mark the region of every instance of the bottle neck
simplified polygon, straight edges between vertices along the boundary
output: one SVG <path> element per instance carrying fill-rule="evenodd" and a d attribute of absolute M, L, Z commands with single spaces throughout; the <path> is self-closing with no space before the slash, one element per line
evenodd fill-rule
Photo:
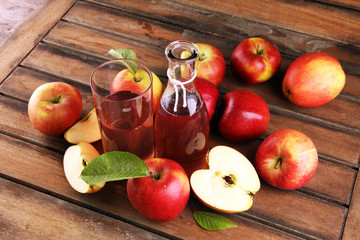
<path fill-rule="evenodd" d="M 168 45 L 165 51 L 166 56 L 168 60 L 169 64 L 167 72 L 168 80 L 168 84 L 174 89 L 175 93 L 175 101 L 174 112 L 176 112 L 180 97 L 184 98 L 182 99 L 183 107 L 187 107 L 187 90 L 192 91 L 196 90 L 194 80 L 196 76 L 197 72 L 195 66 L 195 61 L 198 57 L 199 51 L 196 45 L 190 42 L 186 41 L 175 41 Z"/>

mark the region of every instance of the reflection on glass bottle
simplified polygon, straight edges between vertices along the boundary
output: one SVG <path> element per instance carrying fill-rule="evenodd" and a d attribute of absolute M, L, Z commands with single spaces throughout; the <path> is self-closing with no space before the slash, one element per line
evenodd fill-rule
<path fill-rule="evenodd" d="M 169 62 L 169 67 L 167 72 L 168 78 L 168 82 L 163 94 L 155 116 L 155 156 L 173 159 L 183 166 L 189 177 L 192 172 L 202 167 L 205 163 L 206 155 L 208 151 L 209 121 L 206 106 L 200 94 L 196 88 L 194 80 L 196 76 L 195 61 L 197 59 L 199 51 L 195 44 L 187 41 L 175 41 L 168 45 L 165 51 L 166 56 Z"/>

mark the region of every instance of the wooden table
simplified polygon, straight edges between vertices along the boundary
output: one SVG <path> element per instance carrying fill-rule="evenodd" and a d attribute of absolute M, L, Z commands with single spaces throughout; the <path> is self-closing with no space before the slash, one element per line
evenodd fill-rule
<path fill-rule="evenodd" d="M 39 8 L 3 42 L 0 48 L 0 194 L 0 239 L 257 239 L 360 239 L 360 183 L 359 166 L 360 130 L 360 2 L 348 0 L 295 1 L 211 0 L 146 1 L 94 0 L 81 1 L 71 0 L 44 1 Z M 140 59 L 166 83 L 167 60 L 164 55 L 164 47 L 172 41 L 180 39 L 209 43 L 219 48 L 227 60 L 227 69 L 225 77 L 219 88 L 222 95 L 233 89 L 248 89 L 263 97 L 269 105 L 271 116 L 269 127 L 263 138 L 244 144 L 228 142 L 212 130 L 211 137 L 211 147 L 222 143 L 236 148 L 253 161 L 257 148 L 266 136 L 279 129 L 292 128 L 303 132 L 313 140 L 319 152 L 319 167 L 310 182 L 298 190 L 286 191 L 276 189 L 263 182 L 250 210 L 239 214 L 221 214 L 234 222 L 238 227 L 222 231 L 207 231 L 199 227 L 193 219 L 193 210 L 212 211 L 192 197 L 183 213 L 174 220 L 166 223 L 159 223 L 146 220 L 133 209 L 127 199 L 124 182 L 111 182 L 98 193 L 88 195 L 76 193 L 65 179 L 62 162 L 64 152 L 70 145 L 61 137 L 51 137 L 41 134 L 32 127 L 27 114 L 27 103 L 33 91 L 40 85 L 47 82 L 60 81 L 72 84 L 81 91 L 85 115 L 93 106 L 89 83 L 89 75 L 95 67 L 109 58 L 106 52 L 112 48 L 129 48 L 134 50 Z M 319 51 L 331 54 L 341 62 L 347 77 L 345 88 L 337 98 L 324 106 L 313 108 L 297 107 L 284 98 L 280 87 L 283 76 L 290 63 L 299 56 L 312 51 Z M 274 78 L 264 84 L 249 86 L 242 85 L 230 71 L 229 62 L 232 51 L 244 38 L 260 36 L 274 43 L 280 50 L 282 57 L 281 68 Z"/>

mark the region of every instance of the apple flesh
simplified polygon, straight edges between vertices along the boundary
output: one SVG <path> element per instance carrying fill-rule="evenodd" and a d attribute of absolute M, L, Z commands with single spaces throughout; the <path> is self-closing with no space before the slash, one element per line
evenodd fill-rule
<path fill-rule="evenodd" d="M 82 171 L 87 164 L 99 155 L 98 151 L 89 143 L 85 142 L 80 142 L 79 144 L 71 146 L 66 150 L 64 155 L 63 162 L 64 170 L 66 178 L 73 189 L 81 193 L 93 193 L 99 191 L 105 184 L 105 182 L 102 182 L 91 185 L 88 184 L 83 180 L 80 177 Z"/>
<path fill-rule="evenodd" d="M 338 60 L 329 54 L 318 52 L 313 52 L 301 56 L 291 63 L 285 74 L 282 84 L 282 90 L 286 98 L 296 105 L 304 107 L 315 107 L 324 105 L 334 99 L 342 90 L 345 84 L 346 76 Z"/>
<path fill-rule="evenodd" d="M 77 144 L 81 142 L 86 142 L 90 143 L 95 142 L 101 139 L 101 134 L 100 129 L 97 118 L 96 109 L 94 108 L 83 118 L 76 123 L 71 127 L 64 133 L 64 138 L 70 143 Z"/>
<path fill-rule="evenodd" d="M 203 99 L 206 105 L 207 111 L 208 111 L 209 119 L 211 120 L 215 112 L 217 105 L 219 97 L 219 91 L 217 87 L 211 82 L 207 80 L 202 78 L 196 77 L 195 79 L 195 83 L 196 87 L 202 96 Z"/>
<path fill-rule="evenodd" d="M 232 71 L 239 79 L 241 81 L 246 84 L 256 84 L 264 82 L 270 79 L 277 71 L 280 65 L 281 61 L 281 56 L 277 48 L 273 44 L 266 40 L 261 38 L 248 38 L 243 41 L 237 46 L 233 52 L 231 57 L 230 64 Z"/>
<path fill-rule="evenodd" d="M 188 178 L 183 168 L 176 162 L 172 160 L 163 158 L 153 158 L 145 160 L 145 162 L 149 168 L 150 172 L 149 176 L 140 178 L 129 179 L 127 183 L 127 195 L 130 202 L 137 211 L 145 217 L 151 220 L 162 222 L 169 221 L 177 217 L 184 209 L 188 201 L 190 193 L 190 187 Z"/>
<path fill-rule="evenodd" d="M 255 166 L 257 171 L 261 178 L 269 184 L 280 189 L 291 190 L 299 188 L 306 184 L 312 177 L 316 171 L 318 164 L 318 156 L 316 148 L 311 139 L 304 134 L 296 130 L 290 129 L 282 129 L 273 133 L 264 140 L 258 148 L 255 159 Z"/>
<path fill-rule="evenodd" d="M 137 69 L 135 76 L 129 69 L 125 69 L 120 71 L 114 79 L 111 86 L 110 91 L 112 93 L 119 91 L 131 91 L 139 93 L 145 92 L 148 88 L 150 84 L 150 78 L 146 71 L 142 69 Z M 163 87 L 162 83 L 158 77 L 151 71 L 153 82 L 152 80 L 153 100 L 153 110 L 155 110 L 160 102 L 160 99 L 163 91 Z"/>
<path fill-rule="evenodd" d="M 191 188 L 199 200 L 207 206 L 218 211 L 231 213 L 245 211 L 249 209 L 253 204 L 253 198 L 260 188 L 260 181 L 255 169 L 249 160 L 243 155 L 235 149 L 225 146 L 216 146 L 209 151 L 208 160 L 209 169 L 203 169 L 195 171 L 191 176 L 190 180 Z"/>
<path fill-rule="evenodd" d="M 254 93 L 247 90 L 236 90 L 226 93 L 221 102 L 219 111 L 220 118 L 218 122 L 218 130 L 223 137 L 231 141 L 238 142 L 246 142 L 257 138 L 261 136 L 266 132 L 270 118 L 270 114 L 269 109 L 265 101 L 261 97 Z"/>
<path fill-rule="evenodd" d="M 28 105 L 28 115 L 31 122 L 35 129 L 47 135 L 57 136 L 62 134 L 76 122 L 80 119 L 82 112 L 82 101 L 80 93 L 74 86 L 61 82 L 49 82 L 51 83 L 46 83 L 37 87 L 30 97 Z"/>

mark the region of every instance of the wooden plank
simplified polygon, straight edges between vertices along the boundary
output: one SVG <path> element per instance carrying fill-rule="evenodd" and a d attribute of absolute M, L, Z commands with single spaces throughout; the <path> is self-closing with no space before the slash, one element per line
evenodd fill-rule
<path fill-rule="evenodd" d="M 2 239 L 126 239 L 166 239 L 161 236 L 104 215 L 67 202 L 52 196 L 44 194 L 4 179 L 0 177 L 0 190 L 2 194 L 0 196 L 0 230 Z"/>
<path fill-rule="evenodd" d="M 206 238 L 220 239 L 238 237 L 246 239 L 298 239 L 297 237 L 272 227 L 270 227 L 256 221 L 234 214 L 222 214 L 233 221 L 238 227 L 225 231 L 216 231 L 210 232 L 200 228 L 195 222 L 193 218 L 193 211 L 200 210 L 210 211 L 197 201 L 193 199 L 189 201 L 188 206 L 179 217 L 169 222 L 164 223 L 160 223 L 147 220 L 134 210 L 127 199 L 126 192 L 126 182 L 124 181 L 109 183 L 100 191 L 94 194 L 81 194 L 74 191 L 67 182 L 63 172 L 62 159 L 62 155 L 27 143 L 4 135 L 0 134 L 0 154 L 3 166 L 0 171 L 2 175 L 5 175 L 39 189 L 43 189 L 60 198 L 64 198 L 69 201 L 85 206 L 120 219 L 140 225 L 150 230 L 169 236 L 175 236 L 186 239 L 208 239 Z M 329 210 L 333 210 L 333 214 L 338 216 L 339 212 L 330 206 Z M 50 217 L 48 213 L 53 211 L 46 211 L 47 215 L 46 220 Z M 66 209 L 59 208 L 58 211 L 66 211 Z M 16 151 L 20 146 L 22 151 Z"/>
<path fill-rule="evenodd" d="M 245 215 L 250 215 L 261 219 L 265 219 L 269 225 L 273 224 L 278 226 L 287 227 L 297 232 L 301 232 L 309 234 L 312 238 L 327 239 L 338 239 L 342 232 L 342 226 L 347 212 L 347 208 L 337 205 L 333 205 L 301 194 L 301 193 L 294 191 L 288 191 L 276 189 L 265 184 L 262 184 L 261 189 L 255 197 L 253 206 L 249 211 L 242 213 Z"/>
<path fill-rule="evenodd" d="M 206 33 L 210 36 L 211 35 L 221 36 L 222 39 L 230 39 L 238 44 L 246 38 L 256 36 L 265 38 L 277 46 L 282 54 L 288 56 L 297 57 L 307 52 L 319 51 L 328 53 L 339 59 L 347 73 L 359 75 L 360 71 L 357 64 L 360 60 L 360 48 L 315 36 L 305 33 L 296 32 L 275 26 L 263 24 L 259 24 L 259 21 L 246 19 L 236 14 L 228 14 L 217 11 L 217 7 L 213 9 L 197 7 L 178 2 L 160 0 L 155 3 L 141 0 L 136 0 L 129 2 L 125 1 L 107 0 L 94 0 L 94 2 L 118 9 L 119 12 L 123 11 L 130 12 L 136 19 L 136 16 L 156 16 L 156 18 L 151 17 L 151 21 L 156 20 L 183 27 L 185 33 L 194 32 L 186 35 L 191 36 L 195 33 Z M 89 15 L 83 18 L 80 14 L 68 19 L 69 20 L 84 25 L 89 25 L 93 22 L 97 22 L 90 27 L 98 29 L 107 28 L 99 21 L 95 20 Z M 219 48 L 230 58 L 231 52 L 234 48 L 232 43 L 225 49 Z M 260 6 L 266 8 L 266 3 L 255 3 L 256 8 Z M 253 1 L 246 1 L 247 4 L 253 4 Z M 110 26 L 117 25 L 114 21 Z M 117 14 L 117 18 L 121 17 L 120 13 Z M 210 2 L 218 5 L 216 1 Z M 288 4 L 293 4 L 289 1 Z M 260 12 L 262 14 L 263 8 Z M 259 12 L 254 15 L 257 16 Z M 152 42 L 157 40 L 155 38 Z M 276 8 L 276 5 L 272 6 Z"/>
<path fill-rule="evenodd" d="M 0 81 L 1 83 L 4 79 L 18 64 L 31 50 L 41 39 L 48 31 L 64 14 L 77 0 L 47 0 L 36 10 L 35 10 L 31 16 L 12 33 L 0 47 L 0 55 L 5 57 L 2 58 L 0 68 Z"/>
<path fill-rule="evenodd" d="M 360 22 L 360 15 L 355 11 L 348 11 L 329 5 L 322 4 L 312 1 L 292 2 L 280 0 L 272 1 L 256 1 L 248 0 L 235 3 L 231 0 L 224 0 L 220 6 L 216 0 L 209 1 L 205 4 L 200 0 L 183 0 L 182 2 L 204 8 L 214 10 L 239 17 L 248 19 L 303 33 L 321 37 L 345 43 L 349 43 L 360 47 L 360 37 L 359 28 L 357 23 Z"/>
<path fill-rule="evenodd" d="M 358 173 L 352 197 L 350 206 L 349 207 L 349 211 L 344 230 L 343 239 L 346 240 L 360 239 L 360 232 L 358 228 L 360 224 L 360 174 Z"/>
<path fill-rule="evenodd" d="M 336 5 L 348 8 L 358 10 L 360 10 L 360 3 L 359 1 L 349 0 L 317 0 L 321 2 L 322 2 Z"/>
<path fill-rule="evenodd" d="M 0 5 L 0 13 L 1 11 L 0 20 L 0 46 L 11 34 L 15 29 L 29 18 L 34 11 L 43 4 L 44 0 L 39 0 L 29 1 L 23 0 L 13 1 L 2 1 Z"/>

